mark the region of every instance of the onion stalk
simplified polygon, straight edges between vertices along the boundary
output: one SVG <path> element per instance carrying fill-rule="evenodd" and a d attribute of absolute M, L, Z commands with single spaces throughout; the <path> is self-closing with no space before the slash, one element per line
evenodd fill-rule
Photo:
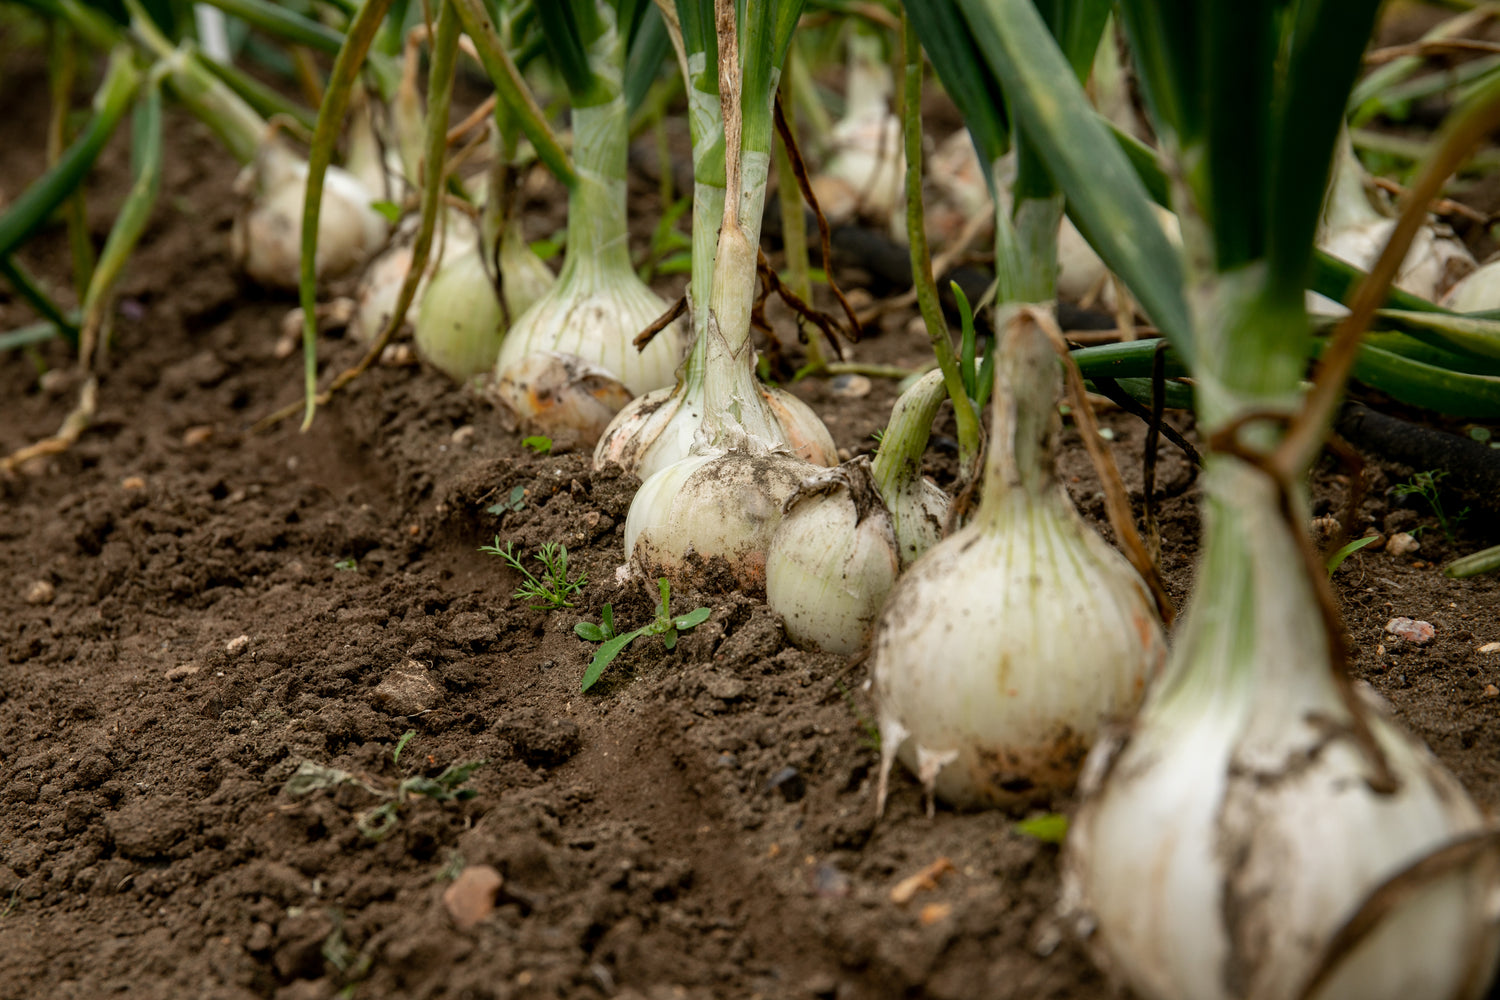
<path fill-rule="evenodd" d="M 992 404 L 992 434 L 980 507 L 967 526 L 929 550 L 896 585 L 885 604 L 872 645 L 871 666 L 880 714 L 882 762 L 878 801 L 883 809 L 890 767 L 898 755 L 919 777 L 928 796 L 961 807 L 1042 804 L 1069 789 L 1100 727 L 1133 711 L 1167 652 L 1149 590 L 1128 562 L 1080 518 L 1053 470 L 1060 372 L 1048 336 L 1026 311 L 1015 314 L 1002 333 Z"/>
<path fill-rule="evenodd" d="M 688 296 L 694 335 L 693 346 L 677 372 L 675 386 L 644 394 L 622 409 L 600 439 L 593 458 L 597 469 L 613 462 L 644 479 L 688 455 L 705 432 L 711 397 L 737 403 L 737 428 L 765 448 L 783 448 L 816 465 L 833 465 L 837 460 L 835 445 L 823 424 L 807 405 L 787 391 L 760 382 L 755 373 L 755 358 L 748 327 L 710 331 L 710 301 L 715 279 L 716 245 L 726 197 L 725 141 L 719 89 L 717 51 L 712 22 L 706 23 L 697 7 L 690 3 L 667 21 L 687 86 L 694 169 L 692 268 Z M 760 208 L 752 208 L 758 242 Z M 765 178 L 757 176 L 763 205 Z"/>
<path fill-rule="evenodd" d="M 900 572 L 939 541 L 948 515 L 949 497 L 921 473 L 921 463 L 934 415 L 948 395 L 941 371 L 925 375 L 898 399 L 873 463 L 864 456 L 806 478 L 786 502 L 783 520 L 773 536 L 766 558 L 767 603 L 782 617 L 788 638 L 797 645 L 850 655 L 863 648 L 889 591 Z"/>

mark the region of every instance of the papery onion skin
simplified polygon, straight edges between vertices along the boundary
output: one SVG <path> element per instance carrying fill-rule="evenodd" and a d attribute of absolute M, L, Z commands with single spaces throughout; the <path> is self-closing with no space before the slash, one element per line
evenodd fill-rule
<path fill-rule="evenodd" d="M 787 503 L 781 526 L 776 529 L 766 555 L 766 602 L 781 616 L 788 637 L 796 646 L 847 655 L 863 650 L 886 598 L 901 569 L 900 551 L 891 519 L 877 491 L 864 456 L 847 465 L 814 474 L 804 481 Z"/>
<path fill-rule="evenodd" d="M 815 468 L 787 453 L 756 454 L 743 450 L 695 455 L 666 467 L 646 480 L 632 502 L 625 525 L 625 546 L 633 571 L 649 580 L 664 575 L 673 586 L 687 586 L 710 593 L 737 588 L 752 596 L 764 595 L 766 580 L 766 551 L 782 516 L 783 503 Z"/>
<path fill-rule="evenodd" d="M 495 381 L 495 392 L 502 402 L 521 418 L 527 430 L 544 434 L 552 439 L 554 450 L 593 446 L 616 413 L 631 398 L 628 389 L 610 373 L 577 356 L 558 352 L 539 352 L 527 356 L 503 369 Z"/>

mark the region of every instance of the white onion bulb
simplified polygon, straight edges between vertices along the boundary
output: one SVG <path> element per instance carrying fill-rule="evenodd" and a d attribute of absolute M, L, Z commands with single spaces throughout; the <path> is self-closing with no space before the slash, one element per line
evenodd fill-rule
<path fill-rule="evenodd" d="M 1369 177 L 1358 160 L 1346 129 L 1342 132 L 1336 156 L 1335 171 L 1317 238 L 1317 248 L 1366 271 L 1373 267 L 1395 227 L 1396 220 L 1383 215 L 1372 203 L 1366 185 Z M 1462 242 L 1429 221 L 1416 232 L 1393 284 L 1400 289 L 1433 301 L 1477 266 Z M 1309 292 L 1308 305 L 1314 312 L 1339 314 L 1345 311 L 1336 302 Z"/>
<path fill-rule="evenodd" d="M 1071 826 L 1065 858 L 1065 905 L 1105 966 L 1144 1000 L 1297 1000 L 1333 935 L 1377 886 L 1420 858 L 1481 827 L 1484 819 L 1454 778 L 1418 742 L 1334 677 L 1319 606 L 1273 486 L 1263 474 L 1234 460 L 1214 458 L 1205 476 L 1209 521 L 1197 588 L 1167 666 L 1126 739 L 1096 747 L 1080 784 L 1085 800 Z M 1477 1000 L 1487 988 L 1496 959 L 1496 858 L 1491 850 L 1476 864 L 1442 873 L 1396 906 L 1312 996 L 1318 1000 Z M 1358 736 L 1362 729 L 1378 747 L 1395 788 L 1376 791 L 1380 760 Z"/>
<path fill-rule="evenodd" d="M 271 288 L 296 289 L 299 283 L 302 212 L 309 166 L 273 134 L 262 143 L 253 161 L 243 169 L 235 185 L 237 193 L 249 199 L 235 217 L 231 235 L 231 252 L 236 263 L 252 280 Z M 351 173 L 330 165 L 325 175 L 319 218 L 315 272 L 320 279 L 339 277 L 357 269 L 381 247 L 390 229 L 386 218 L 370 206 L 376 198 Z"/>
<path fill-rule="evenodd" d="M 927 793 L 956 806 L 1013 806 L 1048 800 L 1069 788 L 1095 735 L 1108 720 L 1129 714 L 1141 700 L 1146 683 L 1165 658 L 1165 644 L 1148 589 L 1127 562 L 1081 519 L 1054 474 L 1052 452 L 1057 426 L 1058 363 L 1044 332 L 1023 312 L 1004 331 L 997 367 L 992 438 L 981 505 L 972 522 L 919 558 L 890 592 L 870 652 L 882 737 L 882 765 L 878 798 L 883 809 L 889 770 L 897 755 L 918 775 Z"/>
<path fill-rule="evenodd" d="M 579 178 L 569 197 L 568 242 L 564 266 L 556 284 L 512 324 L 496 362 L 497 373 L 529 354 L 545 350 L 573 354 L 614 374 L 635 395 L 673 385 L 675 370 L 682 358 L 686 337 L 682 322 L 674 322 L 655 336 L 643 351 L 632 345 L 633 338 L 664 313 L 668 305 L 638 278 L 629 260 L 625 212 L 625 108 L 623 96 L 598 106 L 573 108 L 574 158 Z"/>
<path fill-rule="evenodd" d="M 940 369 L 921 378 L 898 399 L 874 462 L 863 456 L 808 477 L 788 501 L 766 556 L 767 603 L 782 617 L 789 640 L 801 647 L 851 655 L 865 647 L 877 617 L 899 572 L 938 542 L 948 516 L 949 497 L 921 473 L 921 463 L 935 413 L 947 394 Z"/>
<path fill-rule="evenodd" d="M 633 571 L 649 580 L 663 575 L 675 586 L 682 585 L 705 591 L 739 589 L 752 596 L 765 593 L 766 554 L 786 501 L 815 467 L 785 452 L 752 452 L 747 446 L 728 451 L 696 454 L 654 473 L 642 485 L 631 504 L 625 526 L 625 547 Z"/>

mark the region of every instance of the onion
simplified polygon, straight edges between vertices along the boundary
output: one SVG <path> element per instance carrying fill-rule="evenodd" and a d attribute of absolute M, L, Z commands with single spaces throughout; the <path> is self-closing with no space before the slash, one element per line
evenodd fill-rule
<path fill-rule="evenodd" d="M 1302 557 L 1269 478 L 1235 459 L 1211 459 L 1204 483 L 1208 496 L 1203 566 L 1171 659 L 1126 740 L 1099 744 L 1080 782 L 1085 800 L 1072 824 L 1065 854 L 1064 904 L 1105 965 L 1144 1000 L 1287 1000 L 1300 997 L 1335 932 L 1373 890 L 1403 868 L 1483 826 L 1482 816 L 1455 779 L 1412 737 L 1358 696 L 1329 668 L 1326 630 L 1310 580 L 1300 569 Z M 1384 917 L 1312 996 L 1322 1000 L 1451 1000 L 1482 997 L 1496 963 L 1495 860 L 1491 851 L 1477 865 L 1436 873 Z"/>
<path fill-rule="evenodd" d="M 415 329 L 415 345 L 423 358 L 459 382 L 492 369 L 506 336 L 506 315 L 520 316 L 550 288 L 554 276 L 531 251 L 512 222 L 502 237 L 500 259 L 501 287 L 506 309 L 502 310 L 493 277 L 477 246 L 470 244 L 469 251 L 450 257 L 446 247 L 440 267 L 421 294 Z M 587 442 L 592 445 L 603 426 L 597 413 L 569 417 L 567 422 L 578 431 L 588 427 Z M 613 406 L 603 418 L 604 422 L 630 397 L 627 391 L 622 397 L 611 393 Z M 540 421 L 556 420 L 555 413 Z M 472 222 L 466 227 L 474 233 Z M 590 394 L 597 404 L 599 396 Z"/>
<path fill-rule="evenodd" d="M 648 478 L 632 500 L 625 526 L 625 548 L 633 571 L 649 580 L 665 576 L 673 586 L 689 586 L 701 591 L 725 591 L 737 589 L 753 596 L 765 594 L 767 550 L 786 501 L 815 468 L 799 458 L 784 452 L 753 452 L 746 446 L 727 451 L 697 454 L 671 464 Z"/>
<path fill-rule="evenodd" d="M 298 288 L 302 215 L 308 167 L 277 135 L 269 134 L 236 181 L 235 191 L 249 200 L 236 215 L 231 233 L 231 251 L 236 264 L 253 280 L 268 287 L 292 289 Z M 390 228 L 386 218 L 370 206 L 376 198 L 351 173 L 332 165 L 326 173 L 319 217 L 315 272 L 319 278 L 335 278 L 356 270 L 381 247 Z"/>
<path fill-rule="evenodd" d="M 1451 287 L 1440 301 L 1443 306 L 1456 312 L 1467 313 L 1500 309 L 1500 260 L 1490 260 L 1467 275 Z"/>
<path fill-rule="evenodd" d="M 893 88 L 892 73 L 882 53 L 882 41 L 878 36 L 857 31 L 849 36 L 845 115 L 833 127 L 830 138 L 831 151 L 821 173 L 812 180 L 813 191 L 829 222 L 839 223 L 860 214 L 891 220 L 899 229 L 904 223 L 904 183 L 905 163 L 901 123 L 888 107 Z"/>
<path fill-rule="evenodd" d="M 555 450 L 593 445 L 615 414 L 631 397 L 629 391 L 611 373 L 576 356 L 557 352 L 540 352 L 527 355 L 501 371 L 495 383 L 496 394 L 509 409 L 520 417 L 527 428 L 551 437 Z"/>
<path fill-rule="evenodd" d="M 785 504 L 784 520 L 773 536 L 766 558 L 766 602 L 782 617 L 788 638 L 797 646 L 850 655 L 863 648 L 898 573 L 938 541 L 948 512 L 948 496 L 921 475 L 921 463 L 933 417 L 947 393 L 941 370 L 925 376 L 899 398 L 873 466 L 865 456 L 807 477 Z"/>
<path fill-rule="evenodd" d="M 1150 595 L 1133 568 L 1078 516 L 1052 469 L 1059 373 L 1051 343 L 1029 315 L 1021 314 L 1004 331 L 996 373 L 992 436 L 981 505 L 970 523 L 919 558 L 889 594 L 872 644 L 871 663 L 880 716 L 882 760 L 878 799 L 883 810 L 890 766 L 897 755 L 918 775 L 927 793 L 956 806 L 1014 806 L 1045 800 L 1069 788 L 1095 735 L 1106 721 L 1132 712 L 1167 652 Z"/>
<path fill-rule="evenodd" d="M 1396 220 L 1383 215 L 1372 203 L 1367 188 L 1368 176 L 1355 154 L 1347 130 L 1342 131 L 1333 178 L 1317 241 L 1318 248 L 1365 271 L 1374 265 L 1394 229 Z M 1474 270 L 1477 265 L 1462 242 L 1429 221 L 1415 234 L 1393 284 L 1400 289 L 1434 301 L 1462 277 Z M 1320 313 L 1341 313 L 1342 307 L 1328 299 L 1309 292 L 1309 307 Z"/>
<path fill-rule="evenodd" d="M 566 261 L 556 284 L 512 324 L 496 363 L 497 374 L 526 355 L 540 351 L 557 351 L 576 355 L 614 374 L 635 395 L 670 386 L 684 350 L 685 332 L 680 323 L 672 323 L 639 352 L 632 344 L 633 338 L 666 311 L 667 305 L 639 279 L 632 267 L 628 252 L 625 208 L 627 135 L 624 97 L 598 105 L 573 108 L 574 160 L 578 178 L 570 196 Z"/>

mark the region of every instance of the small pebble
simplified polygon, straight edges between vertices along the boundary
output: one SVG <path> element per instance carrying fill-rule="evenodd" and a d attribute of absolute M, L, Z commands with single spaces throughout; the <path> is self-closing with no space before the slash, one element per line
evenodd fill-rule
<path fill-rule="evenodd" d="M 414 351 L 409 344 L 388 344 L 383 350 L 379 361 L 383 366 L 394 367 L 415 366 L 418 362 Z"/>
<path fill-rule="evenodd" d="M 1435 636 L 1435 628 L 1428 622 L 1401 617 L 1397 617 L 1390 620 L 1385 627 L 1385 631 L 1414 644 L 1423 645 L 1430 643 Z"/>
<path fill-rule="evenodd" d="M 164 675 L 166 680 L 175 682 L 194 675 L 200 671 L 200 666 L 193 664 L 183 664 L 166 671 Z"/>
<path fill-rule="evenodd" d="M 1408 532 L 1401 532 L 1391 536 L 1387 543 L 1386 548 L 1389 553 L 1397 557 L 1404 556 L 1416 551 L 1420 548 L 1420 542 Z"/>
<path fill-rule="evenodd" d="M 450 436 L 451 443 L 457 446 L 467 446 L 472 444 L 477 432 L 473 425 L 465 425 L 454 430 Z"/>
<path fill-rule="evenodd" d="M 919 914 L 919 921 L 924 926 L 930 926 L 941 921 L 952 914 L 952 905 L 948 903 L 930 903 L 923 906 Z"/>
<path fill-rule="evenodd" d="M 1500 641 L 1483 644 L 1477 649 L 1479 653 L 1487 654 L 1500 653 Z"/>
<path fill-rule="evenodd" d="M 869 394 L 871 390 L 871 380 L 867 377 L 857 374 L 844 374 L 834 377 L 828 384 L 833 395 L 843 398 L 861 398 Z"/>
<path fill-rule="evenodd" d="M 237 655 L 244 651 L 250 644 L 250 638 L 243 634 L 229 640 L 226 644 L 226 652 L 232 656 Z"/>
<path fill-rule="evenodd" d="M 145 479 L 140 476 L 130 476 L 125 478 L 121 482 L 121 488 L 127 490 L 137 490 L 144 489 L 146 485 Z"/>
<path fill-rule="evenodd" d="M 1491 683 L 1485 686 L 1483 693 L 1486 698 L 1492 698 L 1500 696 L 1500 688 Z"/>
<path fill-rule="evenodd" d="M 45 580 L 38 580 L 31 584 L 26 593 L 25 598 L 26 603 L 33 605 L 46 605 L 52 603 L 55 597 L 55 588 L 51 583 Z"/>
<path fill-rule="evenodd" d="M 196 447 L 206 443 L 213 437 L 214 429 L 211 425 L 197 425 L 187 429 L 183 434 L 182 442 L 185 447 Z"/>
<path fill-rule="evenodd" d="M 444 905 L 457 928 L 463 931 L 474 927 L 494 911 L 497 895 L 503 883 L 503 878 L 495 868 L 487 865 L 476 865 L 464 868 L 457 878 L 443 893 Z"/>

